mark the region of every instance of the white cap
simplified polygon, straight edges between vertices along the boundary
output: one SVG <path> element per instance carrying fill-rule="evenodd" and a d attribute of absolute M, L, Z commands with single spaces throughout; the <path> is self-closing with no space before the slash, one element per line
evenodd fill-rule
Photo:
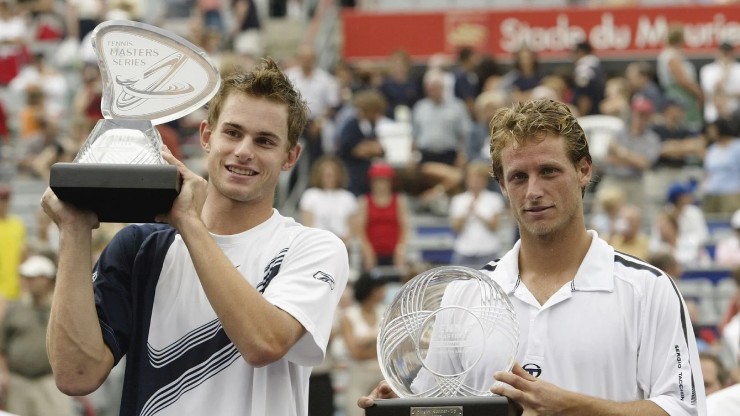
<path fill-rule="evenodd" d="M 52 279 L 55 277 L 56 269 L 54 262 L 47 257 L 40 255 L 33 255 L 21 264 L 19 268 L 19 274 L 23 277 L 47 277 Z"/>
<path fill-rule="evenodd" d="M 730 223 L 732 228 L 736 229 L 740 229 L 740 209 L 739 209 L 734 212 Z"/>

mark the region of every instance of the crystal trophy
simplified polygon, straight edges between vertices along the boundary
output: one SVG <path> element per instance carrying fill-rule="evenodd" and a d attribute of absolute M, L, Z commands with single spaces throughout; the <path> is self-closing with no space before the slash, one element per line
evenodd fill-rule
<path fill-rule="evenodd" d="M 57 163 L 52 166 L 50 174 L 50 187 L 60 199 L 81 208 L 95 211 L 100 222 L 152 222 L 156 215 L 168 212 L 179 191 L 179 180 L 176 167 L 168 164 L 160 156 L 162 140 L 155 126 L 184 116 L 205 105 L 216 93 L 220 85 L 220 74 L 203 50 L 181 37 L 151 25 L 129 21 L 108 21 L 100 24 L 94 29 L 92 41 L 101 71 L 103 86 L 101 107 L 104 118 L 98 121 L 72 163 Z"/>
<path fill-rule="evenodd" d="M 374 406 L 366 409 L 366 415 L 426 415 L 507 416 L 512 411 L 505 397 L 493 395 L 489 389 L 497 382 L 492 375 L 497 371 L 510 371 L 515 361 L 519 339 L 519 328 L 515 311 L 506 293 L 489 277 L 480 271 L 460 266 L 445 266 L 432 269 L 416 276 L 404 285 L 386 310 L 381 322 L 377 345 L 379 364 L 385 379 L 399 398 L 395 399 L 376 399 Z"/>

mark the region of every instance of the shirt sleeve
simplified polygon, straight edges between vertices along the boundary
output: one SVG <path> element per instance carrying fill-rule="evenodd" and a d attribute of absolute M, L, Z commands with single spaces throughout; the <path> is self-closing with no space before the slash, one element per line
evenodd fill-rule
<path fill-rule="evenodd" d="M 133 314 L 136 295 L 133 291 L 136 259 L 140 255 L 139 251 L 145 239 L 153 232 L 169 226 L 157 225 L 130 225 L 117 233 L 101 254 L 94 268 L 92 276 L 96 308 L 104 340 L 114 355 L 114 366 L 127 353 L 134 323 Z M 167 250 L 158 250 L 157 255 L 164 255 Z"/>
<path fill-rule="evenodd" d="M 287 354 L 287 359 L 300 365 L 313 366 L 320 364 L 323 360 L 330 334 L 336 307 L 347 283 L 349 270 L 347 250 L 343 242 L 333 234 L 327 231 L 307 227 L 296 239 L 287 252 L 279 273 L 265 291 L 264 298 L 291 315 L 308 331 Z"/>
<path fill-rule="evenodd" d="M 645 314 L 642 326 L 638 360 L 638 381 L 647 397 L 671 415 L 706 415 L 705 393 L 695 337 L 684 300 L 672 279 L 664 273 L 656 277 L 653 285 L 648 288 L 644 298 L 644 306 Z"/>

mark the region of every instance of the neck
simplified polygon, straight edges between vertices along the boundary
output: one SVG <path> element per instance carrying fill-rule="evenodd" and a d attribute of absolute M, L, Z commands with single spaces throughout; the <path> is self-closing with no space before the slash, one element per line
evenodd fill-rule
<path fill-rule="evenodd" d="M 201 218 L 210 232 L 220 235 L 231 235 L 240 233 L 248 230 L 268 220 L 272 214 L 272 205 L 265 204 L 264 201 L 253 202 L 240 202 L 223 199 L 219 201 L 211 201 L 207 198 L 202 211 Z"/>
<path fill-rule="evenodd" d="M 573 226 L 574 232 L 552 235 L 542 238 L 529 235 L 522 235 L 519 257 L 519 266 L 521 278 L 525 283 L 541 281 L 559 286 L 573 279 L 590 246 L 592 239 L 584 227 L 577 228 Z"/>

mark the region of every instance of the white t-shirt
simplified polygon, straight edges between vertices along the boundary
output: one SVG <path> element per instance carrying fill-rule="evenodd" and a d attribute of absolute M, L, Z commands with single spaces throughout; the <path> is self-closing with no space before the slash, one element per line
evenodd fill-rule
<path fill-rule="evenodd" d="M 159 236 L 173 231 L 154 232 L 145 241 L 136 257 L 135 263 L 146 263 L 140 271 L 151 271 L 151 275 L 143 278 L 125 257 L 137 228 L 124 229 L 122 238 L 114 241 L 111 253 L 104 252 L 96 268 L 96 299 L 105 339 L 118 361 L 124 352 L 128 356 L 121 414 L 169 416 L 197 415 L 242 416 L 285 415 L 302 416 L 307 415 L 308 383 L 311 367 L 322 362 L 332 326 L 334 312 L 347 281 L 348 265 L 346 247 L 336 236 L 323 230 L 305 227 L 274 211 L 272 218 L 241 234 L 213 237 L 225 254 L 250 284 L 263 294 L 264 298 L 299 321 L 307 332 L 282 359 L 260 368 L 249 365 L 226 335 L 201 285 L 186 247 L 180 235 L 175 233 L 167 239 Z M 127 298 L 136 300 L 129 311 L 116 293 L 119 282 L 129 280 L 141 281 Z M 117 270 L 127 265 L 132 270 Z"/>
<path fill-rule="evenodd" d="M 285 74 L 294 86 L 301 94 L 306 101 L 309 109 L 311 119 L 319 118 L 323 117 L 328 109 L 338 106 L 340 101 L 339 89 L 338 84 L 335 79 L 331 74 L 320 68 L 314 68 L 310 74 L 306 76 L 300 66 L 294 66 L 285 70 Z"/>
<path fill-rule="evenodd" d="M 695 338 L 684 302 L 672 279 L 663 272 L 636 258 L 617 252 L 594 232 L 588 231 L 594 240 L 573 281 L 565 285 L 541 306 L 524 284 L 519 280 L 518 256 L 521 242 L 517 242 L 513 248 L 498 261 L 489 263 L 484 269 L 509 295 L 517 314 L 520 332 L 517 362 L 531 373 L 539 373 L 539 377 L 564 389 L 619 402 L 650 399 L 671 415 L 705 415 L 705 394 Z M 492 373 L 498 368 L 490 368 L 483 362 L 475 370 L 493 383 Z"/>
<path fill-rule="evenodd" d="M 708 416 L 735 416 L 740 415 L 740 384 L 735 384 L 735 385 L 725 388 L 707 396 L 707 412 Z"/>
<path fill-rule="evenodd" d="M 307 211 L 313 215 L 313 227 L 330 231 L 336 235 L 343 239 L 348 237 L 350 233 L 349 225 L 350 217 L 356 213 L 358 205 L 356 197 L 349 191 L 345 189 L 332 189 L 310 188 L 305 190 L 301 197 L 299 205 L 301 211 Z"/>
<path fill-rule="evenodd" d="M 475 202 L 475 211 L 478 216 L 469 216 L 470 208 L 474 195 L 470 192 L 466 192 L 454 196 L 451 201 L 450 208 L 450 218 L 454 219 L 462 217 L 467 217 L 462 229 L 455 239 L 454 249 L 457 253 L 468 256 L 473 256 L 495 254 L 499 252 L 501 243 L 497 232 L 486 225 L 481 218 L 489 220 L 503 212 L 505 205 L 503 198 L 500 194 L 484 189 L 479 195 Z"/>
<path fill-rule="evenodd" d="M 714 97 L 719 83 L 725 75 L 726 78 L 720 88 L 723 93 L 731 97 L 728 102 L 728 113 L 732 113 L 738 109 L 740 105 L 740 101 L 737 97 L 740 93 L 740 62 L 732 62 L 725 68 L 721 63 L 715 60 L 715 61 L 705 65 L 700 70 L 699 75 L 701 87 L 704 94 L 704 116 L 706 122 L 715 122 L 719 116 L 719 111 L 714 102 Z"/>
<path fill-rule="evenodd" d="M 684 267 L 690 267 L 700 265 L 707 261 L 707 255 L 703 246 L 709 237 L 709 233 L 707 223 L 702 210 L 695 205 L 687 205 L 682 208 L 678 218 L 678 233 L 676 245 L 673 253 L 677 261 Z M 671 248 L 661 242 L 660 233 L 656 223 L 651 232 L 650 250 L 654 252 L 666 248 Z"/>

